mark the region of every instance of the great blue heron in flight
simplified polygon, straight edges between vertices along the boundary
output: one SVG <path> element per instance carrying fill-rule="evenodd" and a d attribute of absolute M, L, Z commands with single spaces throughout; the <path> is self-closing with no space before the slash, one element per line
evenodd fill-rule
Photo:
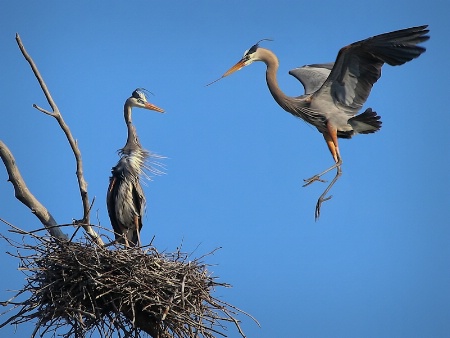
<path fill-rule="evenodd" d="M 356 115 L 362 107 L 369 95 L 373 85 L 381 76 L 381 69 L 384 63 L 394 66 L 400 65 L 419 57 L 426 49 L 417 45 L 429 39 L 427 25 L 385 33 L 354 43 L 341 48 L 334 63 L 308 65 L 291 70 L 289 73 L 298 79 L 304 86 L 305 94 L 297 97 L 290 97 L 284 94 L 280 89 L 277 82 L 278 59 L 273 52 L 259 46 L 259 42 L 246 51 L 241 59 L 220 78 L 213 83 L 256 61 L 262 61 L 267 65 L 266 80 L 269 90 L 276 101 L 283 109 L 295 116 L 300 118 L 316 127 L 323 136 L 335 162 L 330 168 L 305 180 L 304 187 L 316 181 L 322 181 L 321 176 L 336 168 L 336 175 L 317 201 L 315 212 L 316 221 L 320 215 L 321 204 L 332 197 L 327 195 L 342 173 L 341 167 L 342 161 L 338 145 L 338 138 L 350 138 L 357 134 L 365 134 L 377 132 L 381 127 L 380 117 L 370 108 L 366 109 L 361 115 Z"/>
<path fill-rule="evenodd" d="M 142 148 L 135 128 L 132 122 L 131 116 L 133 107 L 148 109 L 163 113 L 164 110 L 148 102 L 142 89 L 136 89 L 126 101 L 124 105 L 124 117 L 128 133 L 127 141 L 124 147 L 119 150 L 120 159 L 115 167 L 113 167 L 107 194 L 107 204 L 108 212 L 115 235 L 116 241 L 123 244 L 128 247 L 130 243 L 135 246 L 137 245 L 141 246 L 140 233 L 142 226 L 142 220 L 145 208 L 145 198 L 140 181 L 144 168 L 146 168 L 146 161 L 150 155 L 148 151 Z"/>

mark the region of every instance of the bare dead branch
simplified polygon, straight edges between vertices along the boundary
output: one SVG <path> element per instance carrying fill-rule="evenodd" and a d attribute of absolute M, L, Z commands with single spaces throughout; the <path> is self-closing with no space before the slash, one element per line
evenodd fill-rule
<path fill-rule="evenodd" d="M 103 245 L 102 240 L 90 225 L 90 212 L 91 208 L 88 197 L 87 184 L 83 175 L 83 168 L 81 154 L 76 141 L 73 137 L 69 128 L 65 122 L 42 77 L 36 65 L 31 57 L 27 52 L 20 38 L 19 34 L 16 34 L 16 39 L 18 46 L 27 62 L 29 63 L 34 74 L 39 83 L 42 90 L 52 110 L 52 112 L 46 110 L 34 104 L 33 107 L 42 112 L 55 118 L 66 136 L 67 139 L 74 154 L 76 162 L 76 172 L 83 208 L 83 219 L 76 221 L 76 225 L 81 225 L 89 235 L 96 240 L 99 245 Z"/>
<path fill-rule="evenodd" d="M 51 235 L 59 239 L 67 240 L 67 236 L 57 227 L 57 223 L 50 213 L 34 196 L 27 187 L 21 175 L 14 158 L 8 147 L 0 140 L 0 156 L 5 166 L 9 176 L 9 180 L 13 185 L 15 193 L 15 197 L 30 209 L 32 213 L 36 215 L 41 222 L 48 230 Z"/>
<path fill-rule="evenodd" d="M 55 116 L 55 114 L 44 109 L 40 107 L 35 104 L 33 104 L 33 107 L 39 111 L 43 113 L 51 116 Z"/>
<path fill-rule="evenodd" d="M 56 119 L 67 138 L 75 156 L 77 167 L 77 176 L 84 212 L 83 218 L 74 224 L 82 226 L 88 235 L 75 244 L 64 235 L 64 241 L 58 240 L 62 233 L 53 217 L 34 197 L 28 190 L 18 170 L 9 149 L 0 141 L 0 154 L 14 186 L 17 198 L 27 205 L 39 218 L 51 236 L 38 236 L 35 231 L 24 231 L 10 224 L 12 233 L 21 236 L 22 242 L 15 241 L 0 233 L 0 238 L 18 250 L 8 254 L 20 260 L 20 269 L 26 276 L 25 286 L 10 299 L 0 303 L 16 313 L 0 324 L 0 328 L 8 324 L 16 325 L 32 321 L 37 325 L 31 336 L 55 336 L 72 337 L 84 337 L 96 331 L 103 337 L 113 337 L 141 338 L 144 332 L 155 338 L 212 338 L 218 335 L 225 337 L 226 323 L 233 324 L 241 336 L 246 338 L 235 315 L 243 314 L 255 319 L 237 308 L 212 296 L 216 288 L 231 286 L 220 282 L 208 272 L 208 266 L 199 259 L 189 260 L 190 256 L 178 250 L 174 253 L 160 253 L 152 246 L 124 249 L 116 245 L 110 250 L 105 247 L 102 240 L 88 223 L 92 206 L 89 202 L 86 183 L 83 176 L 81 155 L 78 146 L 33 61 L 26 51 L 17 33 L 16 40 L 23 55 L 30 65 L 51 107 L 50 111 L 33 104 L 35 109 Z M 27 238 L 32 240 L 33 244 L 26 243 Z"/>

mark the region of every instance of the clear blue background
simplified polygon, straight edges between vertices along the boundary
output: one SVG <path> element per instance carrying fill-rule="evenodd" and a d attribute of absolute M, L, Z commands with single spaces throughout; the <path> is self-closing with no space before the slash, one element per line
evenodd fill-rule
<path fill-rule="evenodd" d="M 175 251 L 180 245 L 195 258 L 222 246 L 214 255 L 206 258 L 212 273 L 234 288 L 217 290 L 216 296 L 254 315 L 261 324 L 261 328 L 242 315 L 242 326 L 248 337 L 448 337 L 450 333 L 450 278 L 449 113 L 448 109 L 450 6 L 446 1 L 308 1 L 97 1 L 2 1 L 0 8 L 0 100 L 0 137 L 10 148 L 32 193 L 48 208 L 60 224 L 82 217 L 73 155 L 56 121 L 32 108 L 33 103 L 49 108 L 38 84 L 15 43 L 16 31 L 36 63 L 81 148 L 90 198 L 96 197 L 92 222 L 109 227 L 105 198 L 110 170 L 119 158 L 115 151 L 125 145 L 126 131 L 122 115 L 123 103 L 135 88 L 144 87 L 156 94 L 148 99 L 168 112 L 164 115 L 135 109 L 133 118 L 143 146 L 166 157 L 167 175 L 157 177 L 144 188 L 149 202 L 142 237 L 145 243 L 155 236 L 154 243 L 159 250 Z M 262 45 L 273 50 L 280 58 L 279 85 L 289 95 L 296 96 L 304 92 L 298 81 L 287 74 L 290 69 L 306 64 L 334 61 L 340 47 L 372 35 L 429 23 L 432 37 L 425 45 L 428 51 L 418 59 L 399 68 L 386 66 L 366 105 L 382 115 L 383 127 L 379 133 L 340 141 L 344 175 L 331 191 L 334 197 L 323 205 L 321 219 L 314 223 L 314 204 L 325 186 L 319 182 L 302 189 L 302 181 L 332 164 L 332 159 L 320 133 L 282 110 L 275 102 L 266 88 L 263 63 L 256 63 L 209 87 L 204 87 L 234 64 L 251 45 L 263 38 L 275 39 Z M 15 197 L 3 164 L 0 168 L 0 217 L 28 231 L 42 226 Z M 24 275 L 17 270 L 17 261 L 4 253 L 13 249 L 1 241 L 0 254 L 3 276 L 0 281 L 0 299 L 5 300 L 24 284 Z M 33 324 L 18 327 L 16 337 L 28 337 L 33 329 Z M 13 326 L 0 330 L 2 336 L 11 336 Z M 230 326 L 229 337 L 239 336 Z M 8 228 L 0 223 L 0 231 L 5 234 Z"/>

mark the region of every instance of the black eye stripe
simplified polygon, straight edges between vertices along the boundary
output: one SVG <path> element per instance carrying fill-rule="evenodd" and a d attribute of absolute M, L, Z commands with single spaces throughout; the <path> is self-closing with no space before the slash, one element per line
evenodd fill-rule
<path fill-rule="evenodd" d="M 256 44 L 254 45 L 250 48 L 246 54 L 246 55 L 253 54 L 255 51 L 256 53 L 256 51 L 259 46 L 260 45 Z"/>
<path fill-rule="evenodd" d="M 145 101 L 145 94 L 137 90 L 135 90 L 134 92 L 133 90 L 132 97 L 137 99 L 138 100 L 142 102 Z"/>

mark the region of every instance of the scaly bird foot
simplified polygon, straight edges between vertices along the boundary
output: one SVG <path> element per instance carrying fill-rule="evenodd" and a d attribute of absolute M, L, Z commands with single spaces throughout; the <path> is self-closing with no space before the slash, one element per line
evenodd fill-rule
<path fill-rule="evenodd" d="M 320 216 L 320 212 L 321 204 L 326 201 L 331 199 L 332 197 L 332 195 L 331 195 L 327 197 L 321 196 L 318 200 L 316 205 L 315 214 L 315 221 L 317 221 L 318 220 Z"/>
<path fill-rule="evenodd" d="M 328 182 L 325 180 L 321 179 L 319 175 L 316 175 L 308 179 L 304 179 L 305 184 L 302 186 L 305 187 L 316 181 L 323 182 Z"/>

